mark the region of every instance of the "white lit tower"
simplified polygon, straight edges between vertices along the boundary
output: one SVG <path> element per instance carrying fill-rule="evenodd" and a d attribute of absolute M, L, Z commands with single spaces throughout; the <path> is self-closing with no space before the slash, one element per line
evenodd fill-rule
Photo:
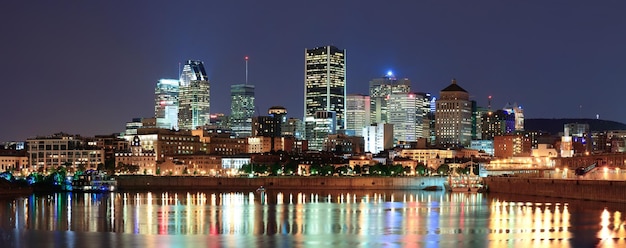
<path fill-rule="evenodd" d="M 210 123 L 210 86 L 204 66 L 202 61 L 187 60 L 180 77 L 179 98 L 178 125 L 180 129 L 191 130 Z"/>
<path fill-rule="evenodd" d="M 407 78 L 397 79 L 393 73 L 390 70 L 384 77 L 372 79 L 369 83 L 370 102 L 370 113 L 371 123 L 389 123 L 388 112 L 388 103 L 391 93 L 407 93 L 411 92 L 411 81 Z"/>

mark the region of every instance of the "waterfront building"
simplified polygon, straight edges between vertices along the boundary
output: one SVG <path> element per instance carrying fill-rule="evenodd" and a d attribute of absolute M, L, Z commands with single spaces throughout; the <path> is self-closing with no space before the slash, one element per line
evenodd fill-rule
<path fill-rule="evenodd" d="M 225 130 L 214 128 L 207 128 L 192 130 L 191 132 L 194 137 L 198 137 L 201 143 L 203 148 L 202 152 L 207 154 L 220 155 L 233 155 L 244 154 L 248 152 L 248 138 L 234 138 L 229 130 Z"/>
<path fill-rule="evenodd" d="M 233 155 L 229 156 L 222 156 L 221 161 L 221 166 L 223 170 L 237 171 L 242 168 L 243 165 L 250 164 L 251 162 L 251 157 L 248 155 Z"/>
<path fill-rule="evenodd" d="M 178 100 L 179 84 L 179 80 L 175 79 L 160 79 L 157 83 L 155 90 L 155 111 L 156 127 L 160 128 L 169 129 L 178 129 Z"/>
<path fill-rule="evenodd" d="M 188 60 L 184 66 L 180 77 L 179 96 L 178 123 L 178 128 L 186 130 L 192 130 L 199 126 L 202 126 L 208 124 L 210 120 L 210 84 L 202 61 L 198 61 Z"/>
<path fill-rule="evenodd" d="M 195 154 L 201 152 L 206 152 L 206 148 L 200 141 L 199 137 L 192 135 L 189 131 L 183 130 L 178 131 L 165 129 L 151 128 L 144 128 L 142 129 L 137 129 L 138 133 L 134 135 L 124 135 L 123 137 L 127 142 L 132 143 L 138 137 L 140 144 L 143 153 L 149 152 L 153 152 L 156 162 L 163 162 L 166 156 L 184 154 Z"/>
<path fill-rule="evenodd" d="M 222 170 L 222 163 L 220 155 L 196 154 L 183 154 L 179 155 L 167 156 L 164 162 L 163 162 L 158 165 L 159 169 L 159 175 L 184 175 L 203 175 L 216 176 L 220 175 L 226 176 L 230 176 L 232 172 Z"/>
<path fill-rule="evenodd" d="M 500 158 L 521 157 L 529 157 L 532 152 L 532 140 L 528 137 L 521 134 L 507 134 L 507 135 L 494 136 L 494 157 Z"/>
<path fill-rule="evenodd" d="M 368 152 L 373 154 L 377 154 L 385 150 L 393 148 L 394 144 L 393 135 L 394 130 L 392 124 L 384 123 L 378 123 L 363 128 L 364 148 L 364 152 Z"/>
<path fill-rule="evenodd" d="M 153 175 L 157 173 L 156 158 L 154 150 L 148 150 L 144 151 L 141 144 L 141 140 L 139 135 L 135 135 L 130 142 L 130 151 L 121 151 L 115 153 L 115 165 L 117 166 L 121 164 L 126 165 L 131 165 L 139 167 L 136 174 Z"/>
<path fill-rule="evenodd" d="M 423 133 L 424 115 L 424 103 L 423 95 L 412 93 L 394 93 L 389 94 L 388 107 L 388 123 L 393 124 L 394 143 L 396 144 L 410 142 L 416 142 L 419 138 L 423 138 L 424 132 Z"/>
<path fill-rule="evenodd" d="M 464 89 L 458 85 L 455 79 L 453 79 L 451 84 L 445 88 L 440 93 L 440 98 L 436 100 L 435 124 L 437 145 L 446 147 L 451 146 L 469 146 L 471 139 L 472 126 L 471 119 L 472 118 L 471 103 L 469 100 L 469 93 Z"/>
<path fill-rule="evenodd" d="M 24 149 L 19 150 L 11 149 L 6 149 L 0 148 L 0 173 L 7 171 L 12 171 L 14 176 L 21 175 L 27 175 L 29 171 L 29 167 L 27 151 Z"/>
<path fill-rule="evenodd" d="M 407 78 L 397 79 L 394 74 L 390 71 L 384 77 L 372 79 L 369 83 L 370 103 L 371 119 L 370 123 L 374 124 L 377 123 L 388 123 L 388 110 L 389 112 L 388 102 L 389 98 L 392 93 L 409 93 L 411 90 L 411 81 Z"/>
<path fill-rule="evenodd" d="M 366 95 L 358 94 L 348 94 L 346 100 L 347 98 L 346 117 L 346 133 L 353 136 L 362 136 L 362 129 L 370 125 L 370 97 Z"/>
<path fill-rule="evenodd" d="M 254 85 L 244 84 L 237 84 L 235 85 L 231 85 L 231 105 L 230 126 L 233 132 L 238 137 L 244 138 L 252 135 L 252 119 L 255 109 L 255 95 L 254 91 L 255 89 Z"/>
<path fill-rule="evenodd" d="M 305 72 L 304 77 L 305 81 L 304 94 L 304 120 L 307 127 L 305 130 L 305 139 L 310 140 L 317 140 L 320 142 L 312 142 L 311 148 L 316 149 L 321 149 L 322 140 L 318 139 L 319 133 L 319 129 L 325 129 L 330 126 L 334 130 L 327 130 L 330 134 L 346 127 L 345 121 L 346 79 L 346 51 L 333 46 L 326 46 L 310 49 L 305 49 Z M 321 123 L 324 127 L 314 128 L 315 122 L 319 122 L 318 113 L 320 112 L 333 113 L 334 124 Z"/>
<path fill-rule="evenodd" d="M 336 133 L 336 113 L 332 111 L 317 111 L 314 116 L 309 117 L 305 120 L 307 137 L 309 149 L 319 151 L 323 149 L 324 140 L 326 139 L 328 135 Z"/>
<path fill-rule="evenodd" d="M 95 142 L 91 145 L 87 139 L 78 135 L 71 135 L 63 133 L 58 133 L 48 136 L 41 136 L 27 139 L 28 155 L 29 166 L 31 171 L 44 172 L 63 166 L 69 171 L 96 169 L 98 164 L 104 163 L 104 150 L 95 146 Z"/>
<path fill-rule="evenodd" d="M 256 136 L 255 136 L 247 138 L 248 149 L 247 153 L 253 154 L 266 153 L 280 151 L 294 152 L 295 150 L 297 140 L 293 136 L 283 137 Z"/>
<path fill-rule="evenodd" d="M 410 159 L 416 161 L 425 165 L 430 168 L 436 169 L 443 163 L 445 159 L 449 159 L 459 157 L 463 157 L 464 154 L 460 154 L 458 150 L 448 149 L 403 149 L 399 152 L 398 156 Z"/>

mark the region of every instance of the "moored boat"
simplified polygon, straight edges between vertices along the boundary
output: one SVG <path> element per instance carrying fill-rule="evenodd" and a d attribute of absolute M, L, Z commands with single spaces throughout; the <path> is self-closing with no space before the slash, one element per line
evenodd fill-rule
<path fill-rule="evenodd" d="M 482 178 L 478 176 L 472 175 L 450 175 L 444 185 L 447 191 L 454 192 L 467 192 L 471 193 L 482 192 L 484 187 L 482 182 Z"/>

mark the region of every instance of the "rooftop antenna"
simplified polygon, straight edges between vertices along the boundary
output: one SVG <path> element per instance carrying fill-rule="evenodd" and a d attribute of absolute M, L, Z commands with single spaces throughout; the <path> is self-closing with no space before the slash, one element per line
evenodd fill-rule
<path fill-rule="evenodd" d="M 491 101 L 492 97 L 490 94 L 488 97 L 488 111 L 491 111 Z"/>
<path fill-rule="evenodd" d="M 245 56 L 246 70 L 245 79 L 245 83 L 247 86 L 248 80 L 248 63 L 249 57 L 247 56 Z"/>

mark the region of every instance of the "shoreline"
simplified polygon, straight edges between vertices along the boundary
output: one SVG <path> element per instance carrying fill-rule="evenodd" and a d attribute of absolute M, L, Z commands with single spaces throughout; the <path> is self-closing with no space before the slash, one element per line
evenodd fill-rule
<path fill-rule="evenodd" d="M 210 189 L 214 190 L 227 189 L 256 189 L 261 186 L 268 190 L 277 189 L 309 189 L 320 190 L 324 189 L 349 190 L 371 189 L 384 190 L 422 190 L 428 187 L 440 187 L 443 191 L 443 182 L 447 179 L 443 177 L 335 177 L 300 177 L 296 176 L 284 177 L 265 177 L 243 178 L 215 177 L 177 176 L 153 176 L 134 175 L 130 176 L 120 176 L 116 177 L 118 190 L 122 191 L 143 190 L 183 190 Z"/>

